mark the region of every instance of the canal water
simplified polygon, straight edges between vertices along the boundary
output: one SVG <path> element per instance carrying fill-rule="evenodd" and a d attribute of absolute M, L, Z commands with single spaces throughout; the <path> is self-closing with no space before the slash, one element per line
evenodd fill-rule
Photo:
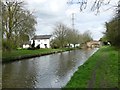
<path fill-rule="evenodd" d="M 3 64 L 2 67 L 2 87 L 5 88 L 59 88 L 64 87 L 73 75 L 76 70 L 77 70 L 80 65 L 84 64 L 84 63 L 92 54 L 98 50 L 99 49 L 92 49 L 90 50 L 76 50 L 59 53 L 55 54 L 38 57 L 29 59 L 25 59 L 20 61 L 12 62 L 13 63 Z"/>

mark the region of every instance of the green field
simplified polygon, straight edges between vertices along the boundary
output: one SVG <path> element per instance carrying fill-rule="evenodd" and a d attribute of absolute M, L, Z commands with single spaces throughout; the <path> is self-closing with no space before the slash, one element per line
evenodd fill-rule
<path fill-rule="evenodd" d="M 99 49 L 95 54 L 90 57 L 86 63 L 78 68 L 78 72 L 77 70 L 74 75 L 73 75 L 71 79 L 68 83 L 64 88 L 118 88 L 119 85 L 118 84 L 119 81 L 118 80 L 119 75 L 118 72 L 118 50 L 120 50 L 120 49 L 119 49 L 112 47 L 103 47 Z M 120 52 L 119 53 L 120 55 Z"/>
<path fill-rule="evenodd" d="M 39 56 L 47 54 L 50 54 L 56 52 L 56 53 L 59 52 L 68 51 L 74 49 L 72 48 L 68 48 L 56 49 L 52 49 L 48 48 L 50 49 L 44 49 L 30 50 L 24 49 L 20 50 L 16 50 L 9 52 L 2 52 L 2 62 L 7 62 L 12 61 L 23 58 L 28 58 L 29 56 L 29 58 L 33 56 Z"/>

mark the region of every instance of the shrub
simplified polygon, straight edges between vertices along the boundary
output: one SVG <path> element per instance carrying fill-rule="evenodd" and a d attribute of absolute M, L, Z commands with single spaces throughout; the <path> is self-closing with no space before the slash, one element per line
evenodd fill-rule
<path fill-rule="evenodd" d="M 40 45 L 41 44 L 37 45 L 36 49 L 40 49 Z"/>
<path fill-rule="evenodd" d="M 13 43 L 13 41 L 2 40 L 2 50 L 5 51 L 11 51 L 12 49 L 16 49 L 17 46 Z"/>

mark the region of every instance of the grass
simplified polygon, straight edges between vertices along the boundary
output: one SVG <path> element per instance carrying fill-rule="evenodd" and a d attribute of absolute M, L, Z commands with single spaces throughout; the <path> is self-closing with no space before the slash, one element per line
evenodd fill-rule
<path fill-rule="evenodd" d="M 38 56 L 42 55 L 49 54 L 56 52 L 60 52 L 72 50 L 72 48 L 66 48 L 58 49 L 54 49 L 48 48 L 50 49 L 44 49 L 32 50 L 28 50 L 24 49 L 20 50 L 16 50 L 9 52 L 2 52 L 2 62 L 8 62 L 23 58 L 31 57 L 34 56 Z"/>
<path fill-rule="evenodd" d="M 118 84 L 119 81 L 118 80 L 119 75 L 118 74 L 118 49 L 117 49 L 113 47 L 103 47 L 101 48 L 93 55 L 89 58 L 87 62 L 78 68 L 78 72 L 77 70 L 74 75 L 73 75 L 71 79 L 68 83 L 64 88 L 118 88 L 119 85 Z"/>

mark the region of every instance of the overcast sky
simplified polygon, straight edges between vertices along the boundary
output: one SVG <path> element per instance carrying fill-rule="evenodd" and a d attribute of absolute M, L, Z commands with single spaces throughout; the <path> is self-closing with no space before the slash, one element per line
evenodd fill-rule
<path fill-rule="evenodd" d="M 25 0 L 25 1 L 27 4 L 27 8 L 31 11 L 33 11 L 35 16 L 37 20 L 36 31 L 36 35 L 47 34 L 51 34 L 55 25 L 57 22 L 61 22 L 71 27 L 72 20 L 71 19 L 72 15 L 70 14 L 75 13 L 75 19 L 74 24 L 75 22 L 75 28 L 79 30 L 80 33 L 82 33 L 86 31 L 86 30 L 90 30 L 91 33 L 94 40 L 99 40 L 99 38 L 101 38 L 103 34 L 101 33 L 105 31 L 104 24 L 105 22 L 110 20 L 114 15 L 115 11 L 113 8 L 109 10 L 106 10 L 113 5 L 117 5 L 117 1 L 119 0 L 111 0 L 111 3 L 109 5 L 101 7 L 101 14 L 100 12 L 97 16 L 95 13 L 97 12 L 92 12 L 91 13 L 90 8 L 95 0 L 89 0 L 87 8 L 82 12 L 79 11 L 79 5 L 75 4 L 71 5 L 68 5 L 66 2 L 69 0 Z"/>

